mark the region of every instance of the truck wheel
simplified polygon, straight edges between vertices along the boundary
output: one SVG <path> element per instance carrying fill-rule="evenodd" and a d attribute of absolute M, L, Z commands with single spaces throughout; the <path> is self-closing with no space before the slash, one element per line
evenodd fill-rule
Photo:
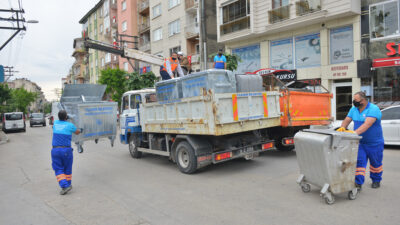
<path fill-rule="evenodd" d="M 129 151 L 133 159 L 134 158 L 141 158 L 142 154 L 142 152 L 138 151 L 137 147 L 137 143 L 135 139 L 135 136 L 133 135 L 131 135 L 129 139 Z"/>
<path fill-rule="evenodd" d="M 192 147 L 187 141 L 183 141 L 178 144 L 176 152 L 176 160 L 179 170 L 183 173 L 190 174 L 194 173 L 197 169 L 197 162 L 194 149 Z"/>

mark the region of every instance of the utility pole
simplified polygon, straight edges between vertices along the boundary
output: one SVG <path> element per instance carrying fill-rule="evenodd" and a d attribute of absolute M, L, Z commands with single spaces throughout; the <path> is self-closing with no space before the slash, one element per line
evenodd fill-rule
<path fill-rule="evenodd" d="M 6 79 L 4 79 L 6 83 L 13 75 L 14 77 L 14 73 L 18 73 L 19 71 L 12 70 L 15 68 L 13 66 L 9 67 L 10 66 L 4 66 L 4 78 Z"/>

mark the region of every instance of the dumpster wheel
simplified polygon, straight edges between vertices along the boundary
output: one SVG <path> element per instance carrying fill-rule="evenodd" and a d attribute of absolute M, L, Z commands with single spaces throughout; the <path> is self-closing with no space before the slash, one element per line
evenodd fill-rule
<path fill-rule="evenodd" d="M 310 192 L 311 190 L 311 185 L 307 183 L 301 183 L 301 185 L 300 185 L 303 192 L 306 193 Z"/>
<path fill-rule="evenodd" d="M 355 200 L 357 197 L 359 192 L 357 188 L 355 189 L 354 189 L 348 192 L 348 199 L 351 200 Z"/>
<path fill-rule="evenodd" d="M 335 202 L 335 197 L 331 194 L 333 193 L 328 192 L 325 196 L 324 194 L 324 197 L 326 204 L 331 205 Z"/>

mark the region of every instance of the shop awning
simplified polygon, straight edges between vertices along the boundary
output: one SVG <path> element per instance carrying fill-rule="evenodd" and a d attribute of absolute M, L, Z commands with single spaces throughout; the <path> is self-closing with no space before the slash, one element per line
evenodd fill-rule
<path fill-rule="evenodd" d="M 373 62 L 372 67 L 374 68 L 387 67 L 400 66 L 400 57 L 389 57 L 391 58 L 386 58 L 374 59 Z"/>

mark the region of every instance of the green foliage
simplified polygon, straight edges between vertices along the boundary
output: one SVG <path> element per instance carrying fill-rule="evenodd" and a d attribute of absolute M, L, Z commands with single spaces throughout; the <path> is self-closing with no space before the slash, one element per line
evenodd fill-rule
<path fill-rule="evenodd" d="M 126 82 L 126 90 L 139 90 L 145 88 L 154 87 L 155 82 L 157 82 L 159 78 L 155 76 L 153 72 L 148 72 L 141 75 L 135 72 L 135 73 L 128 74 L 128 78 Z"/>
<path fill-rule="evenodd" d="M 36 100 L 38 96 L 37 93 L 31 92 L 28 91 L 23 88 L 19 88 L 17 89 L 13 89 L 11 95 L 12 97 L 9 102 L 7 102 L 9 106 L 8 110 L 11 111 L 20 111 L 26 113 L 27 113 L 27 108 L 30 104 Z"/>
<path fill-rule="evenodd" d="M 12 91 L 8 86 L 7 84 L 0 84 L 0 105 L 2 105 L 2 104 L 10 99 L 11 99 L 11 95 Z"/>
<path fill-rule="evenodd" d="M 46 114 L 51 113 L 52 107 L 52 103 L 51 102 L 49 103 L 47 102 L 44 106 L 44 113 Z"/>
<path fill-rule="evenodd" d="M 234 71 L 237 69 L 238 63 L 238 62 L 242 62 L 241 61 L 240 57 L 235 54 L 224 53 L 225 56 L 227 61 L 227 70 Z M 209 55 L 209 57 L 213 60 L 217 53 L 212 53 L 214 54 Z"/>
<path fill-rule="evenodd" d="M 114 101 L 119 103 L 117 104 L 120 104 L 122 95 L 126 90 L 125 84 L 126 82 L 126 72 L 122 70 L 118 69 L 113 69 L 109 68 L 101 71 L 101 75 L 99 79 L 99 83 L 102 84 L 107 85 L 106 92 L 111 98 Z"/>

